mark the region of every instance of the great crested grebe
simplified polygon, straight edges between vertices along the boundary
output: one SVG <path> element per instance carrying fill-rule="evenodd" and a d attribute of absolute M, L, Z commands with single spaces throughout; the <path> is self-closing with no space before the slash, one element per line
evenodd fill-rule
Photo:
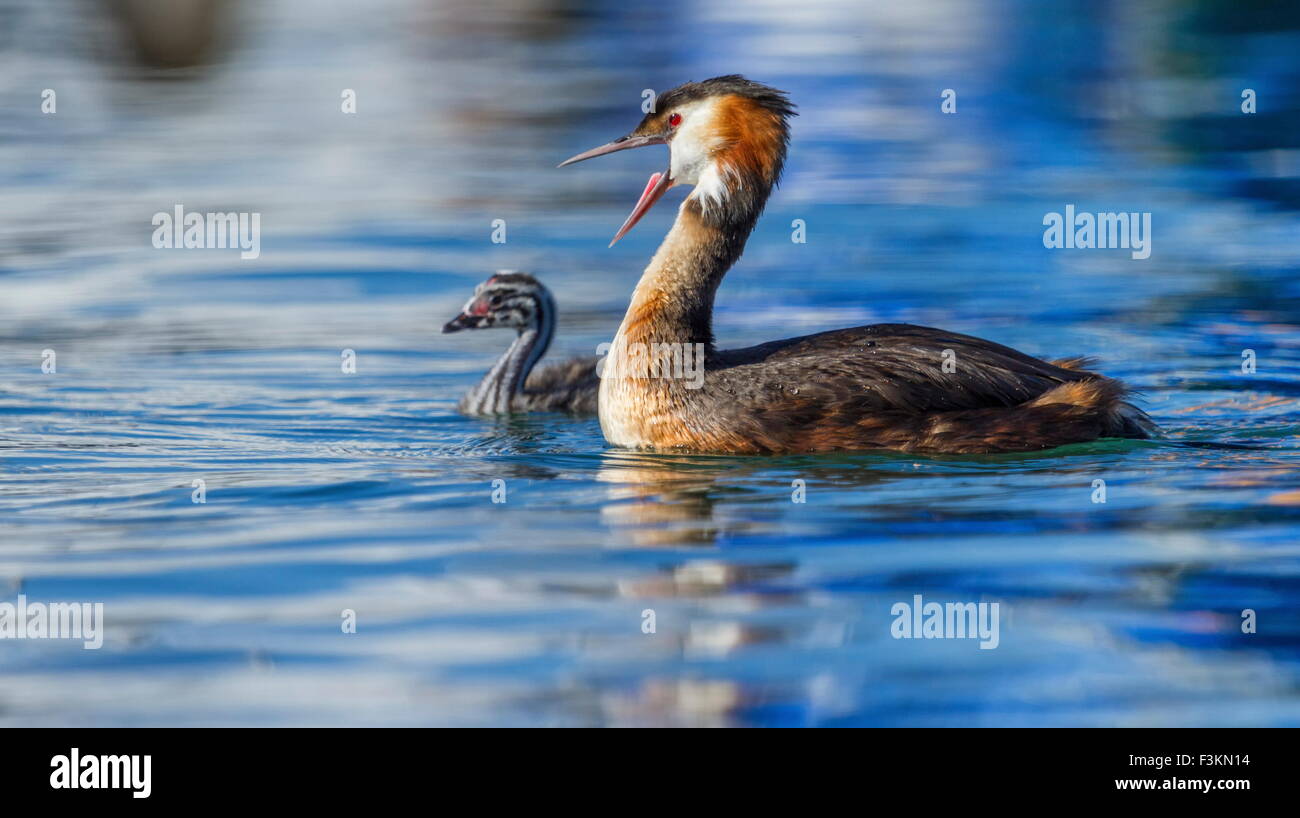
<path fill-rule="evenodd" d="M 1123 383 L 1086 370 L 1085 358 L 1047 362 L 983 339 L 921 326 L 885 324 L 843 329 L 732 350 L 715 350 L 711 322 L 714 295 L 723 277 L 738 257 L 783 169 L 794 108 L 783 91 L 734 75 L 684 85 L 658 95 L 655 107 L 629 135 L 566 160 L 563 165 L 626 149 L 661 144 L 669 146 L 669 168 L 652 175 L 638 202 L 612 240 L 616 242 L 675 184 L 693 185 L 672 227 L 640 279 L 609 355 L 657 359 L 688 344 L 704 351 L 704 378 L 693 384 L 666 377 L 602 377 L 598 416 L 608 443 L 632 449 L 732 453 L 788 453 L 881 448 L 932 453 L 979 453 L 1039 450 L 1106 437 L 1148 438 L 1156 428 L 1143 412 L 1126 401 Z"/>
<path fill-rule="evenodd" d="M 544 411 L 596 414 L 598 391 L 595 357 L 573 359 L 532 371 L 548 349 L 554 335 L 556 312 L 554 300 L 545 286 L 528 274 L 502 271 L 479 284 L 460 314 L 443 327 L 443 333 L 494 327 L 508 327 L 518 330 L 514 342 L 481 381 L 460 400 L 459 410 L 468 415 L 493 415 Z"/>

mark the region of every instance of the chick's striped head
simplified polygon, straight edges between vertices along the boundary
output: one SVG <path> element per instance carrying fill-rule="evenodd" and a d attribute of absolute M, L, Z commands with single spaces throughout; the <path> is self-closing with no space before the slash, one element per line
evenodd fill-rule
<path fill-rule="evenodd" d="M 468 329 L 481 329 L 501 327 L 523 330 L 540 328 L 553 314 L 550 292 L 530 274 L 503 270 L 479 284 L 459 315 L 443 326 L 443 332 L 448 333 Z"/>

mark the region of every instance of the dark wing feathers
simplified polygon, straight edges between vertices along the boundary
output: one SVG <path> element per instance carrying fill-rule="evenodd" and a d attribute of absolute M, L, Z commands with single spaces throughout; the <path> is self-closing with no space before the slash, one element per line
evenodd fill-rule
<path fill-rule="evenodd" d="M 518 404 L 517 411 L 547 411 L 568 412 L 576 414 L 595 414 L 598 409 L 598 396 L 599 380 L 596 374 L 597 357 L 577 358 L 536 368 L 529 374 L 522 392 L 516 396 L 514 402 Z"/>
<path fill-rule="evenodd" d="M 1057 385 L 1098 377 L 1090 372 L 1058 366 L 995 343 L 957 333 L 907 324 L 882 324 L 828 332 L 719 353 L 704 382 L 724 389 L 734 399 L 751 407 L 796 395 L 826 411 L 922 413 L 926 412 L 1014 406 L 1034 398 Z M 951 358 L 950 373 L 945 371 L 945 358 Z"/>
<path fill-rule="evenodd" d="M 957 333 L 911 325 L 887 324 L 841 330 L 718 353 L 710 361 L 701 398 L 712 410 L 695 422 L 718 449 L 745 453 L 879 449 L 922 452 L 975 453 L 1037 450 L 1109 436 L 1148 437 L 1156 428 L 1142 412 L 1124 401 L 1124 384 L 1083 369 L 1092 362 L 1074 358 L 1051 364 L 995 343 Z"/>

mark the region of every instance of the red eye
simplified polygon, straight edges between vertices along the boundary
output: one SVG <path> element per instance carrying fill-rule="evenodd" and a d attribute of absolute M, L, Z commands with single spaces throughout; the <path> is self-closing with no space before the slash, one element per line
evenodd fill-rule
<path fill-rule="evenodd" d="M 682 118 L 681 113 L 672 113 L 669 118 L 668 123 L 670 127 L 675 128 L 680 125 Z"/>

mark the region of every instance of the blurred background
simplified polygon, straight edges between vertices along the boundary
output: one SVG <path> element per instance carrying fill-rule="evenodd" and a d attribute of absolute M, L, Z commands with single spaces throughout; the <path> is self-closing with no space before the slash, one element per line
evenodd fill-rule
<path fill-rule="evenodd" d="M 105 648 L 53 641 L 0 642 L 0 725 L 436 724 L 503 725 L 1300 725 L 1300 231 L 1300 6 L 1259 0 L 992 0 L 677 2 L 466 0 L 0 0 L 0 600 L 105 602 Z M 799 106 L 785 181 L 719 296 L 715 332 L 729 347 L 876 321 L 909 321 L 975 334 L 1043 356 L 1090 354 L 1137 387 L 1168 440 L 1100 443 L 1038 455 L 938 458 L 875 454 L 753 459 L 636 455 L 607 449 L 595 420 L 542 415 L 496 422 L 458 417 L 454 403 L 510 342 L 503 332 L 438 335 L 478 282 L 500 267 L 533 271 L 555 291 L 562 317 L 552 354 L 591 354 L 614 333 L 637 277 L 685 195 L 677 190 L 614 249 L 604 247 L 663 156 L 641 151 L 557 171 L 558 160 L 623 134 L 640 119 L 641 92 L 734 72 L 786 89 Z M 919 592 L 929 601 L 1000 601 L 1003 633 L 996 651 L 966 640 L 892 640 L 890 606 Z M 1152 212 L 1153 252 L 1044 250 L 1042 218 L 1071 204 L 1079 210 Z M 242 261 L 237 251 L 154 249 L 152 217 L 181 205 L 187 210 L 261 213 L 261 257 Z M 940 113 L 941 91 L 957 91 L 957 113 Z M 342 610 L 357 612 L 357 634 L 340 633 Z M 356 350 L 357 373 L 341 372 L 340 350 Z M 790 242 L 792 220 L 806 221 L 807 243 Z M 807 481 L 807 503 L 790 502 L 794 479 Z M 507 503 L 490 502 L 495 479 L 507 481 Z M 43 350 L 57 351 L 57 373 L 42 373 Z M 1242 633 L 1242 610 L 1256 611 L 1257 633 Z M 1243 89 L 1256 91 L 1257 113 L 1242 113 Z M 206 481 L 207 503 L 191 502 L 194 479 Z M 656 611 L 656 634 L 642 633 L 643 610 Z M 341 112 L 343 89 L 355 91 L 356 113 Z M 506 243 L 491 243 L 495 219 L 506 221 Z M 1257 371 L 1241 372 L 1244 349 L 1255 350 Z M 1107 482 L 1107 503 L 1093 503 L 1095 479 Z"/>

